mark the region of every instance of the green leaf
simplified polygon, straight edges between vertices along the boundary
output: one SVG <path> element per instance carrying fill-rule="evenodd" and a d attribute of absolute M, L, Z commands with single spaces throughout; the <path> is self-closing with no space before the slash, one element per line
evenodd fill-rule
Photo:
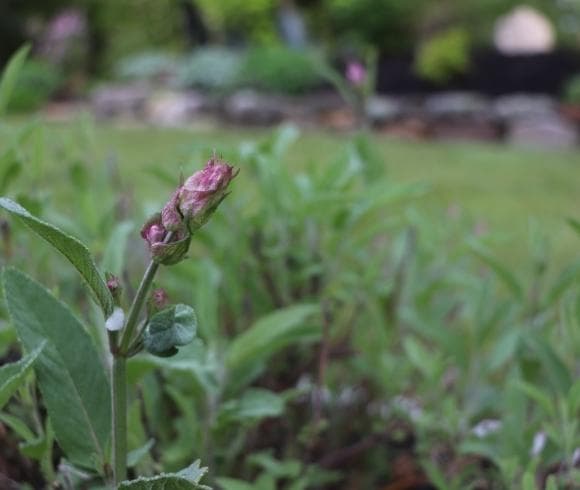
<path fill-rule="evenodd" d="M 300 461 L 295 459 L 286 459 L 281 461 L 276 459 L 268 452 L 261 452 L 257 453 L 254 453 L 247 458 L 248 463 L 261 467 L 264 471 L 278 479 L 286 478 L 294 480 L 299 477 L 302 469 L 302 465 Z"/>
<path fill-rule="evenodd" d="M 135 480 L 122 482 L 119 486 L 119 490 L 127 489 L 134 490 L 193 490 L 197 489 L 210 490 L 210 487 L 198 483 L 208 470 L 204 467 L 200 467 L 200 461 L 198 460 L 187 468 L 177 473 L 162 474 L 152 477 L 142 477 Z"/>
<path fill-rule="evenodd" d="M 216 481 L 223 490 L 255 490 L 255 485 L 247 483 L 241 480 L 234 479 L 225 477 L 221 477 L 216 479 Z"/>
<path fill-rule="evenodd" d="M 523 475 L 522 482 L 522 490 L 536 490 L 537 488 L 535 479 L 535 475 L 533 473 L 528 471 Z"/>
<path fill-rule="evenodd" d="M 46 342 L 43 342 L 29 354 L 18 361 L 14 363 L 8 364 L 0 367 L 0 410 L 16 390 L 20 387 L 44 347 Z"/>
<path fill-rule="evenodd" d="M 3 271 L 3 282 L 7 307 L 20 341 L 26 350 L 32 351 L 45 344 L 34 365 L 35 371 L 46 408 L 52 423 L 57 441 L 72 462 L 85 467 L 95 467 L 95 463 L 102 464 L 105 460 L 105 449 L 108 441 L 111 424 L 111 408 L 109 383 L 97 351 L 84 327 L 68 308 L 32 279 L 17 270 L 10 268 Z"/>
<path fill-rule="evenodd" d="M 502 264 L 484 249 L 481 245 L 471 242 L 469 246 L 472 252 L 480 259 L 491 269 L 495 272 L 496 275 L 513 294 L 518 298 L 523 298 L 523 288 L 514 275 Z"/>
<path fill-rule="evenodd" d="M 2 78 L 0 81 L 0 116 L 3 115 L 10 100 L 14 88 L 21 70 L 30 50 L 30 45 L 25 45 L 18 50 L 10 59 L 3 73 Z"/>
<path fill-rule="evenodd" d="M 101 265 L 102 270 L 109 272 L 117 276 L 121 275 L 123 271 L 125 254 L 129 235 L 134 230 L 134 223 L 127 221 L 125 221 L 118 224 L 112 232 L 105 248 Z"/>
<path fill-rule="evenodd" d="M 139 461 L 148 454 L 151 449 L 154 445 L 155 441 L 152 439 L 150 439 L 142 446 L 134 450 L 129 452 L 127 456 L 127 466 L 132 467 L 136 466 Z"/>
<path fill-rule="evenodd" d="M 523 381 L 517 381 L 514 386 L 519 390 L 525 394 L 532 400 L 538 404 L 544 411 L 548 415 L 555 416 L 556 410 L 551 398 L 548 394 L 544 393 L 541 389 L 530 383 Z"/>
<path fill-rule="evenodd" d="M 297 332 L 303 332 L 304 322 L 311 317 L 319 312 L 319 306 L 314 304 L 299 304 L 278 310 L 261 318 L 251 327 L 235 339 L 231 344 L 227 353 L 226 363 L 229 370 L 234 373 L 248 363 L 266 359 L 287 345 L 300 339 L 293 336 Z"/>
<path fill-rule="evenodd" d="M 548 490 L 558 490 L 557 481 L 555 476 L 553 475 L 549 475 L 546 482 L 546 486 L 545 489 Z"/>
<path fill-rule="evenodd" d="M 3 424 L 9 428 L 20 438 L 26 442 L 31 442 L 37 439 L 37 437 L 27 425 L 23 421 L 16 417 L 7 413 L 0 412 L 0 420 Z"/>
<path fill-rule="evenodd" d="M 285 402 L 283 398 L 275 393 L 264 389 L 253 388 L 247 390 L 240 398 L 228 401 L 222 404 L 218 417 L 218 424 L 220 425 L 235 422 L 245 422 L 243 421 L 255 422 L 264 418 L 281 416 L 284 411 Z"/>
<path fill-rule="evenodd" d="M 165 356 L 169 352 L 177 353 L 176 346 L 181 346 L 189 344 L 195 337 L 197 326 L 197 321 L 194 310 L 190 306 L 179 304 L 165 309 L 152 316 L 146 328 L 144 336 L 144 345 L 147 351 L 155 355 Z"/>
<path fill-rule="evenodd" d="M 576 413 L 580 408 L 580 379 L 578 379 L 570 389 L 567 398 L 569 405 L 571 413 Z"/>
<path fill-rule="evenodd" d="M 106 285 L 106 283 L 98 270 L 92 257 L 88 249 L 80 241 L 49 224 L 32 215 L 25 209 L 15 202 L 7 198 L 0 198 L 0 206 L 20 219 L 33 231 L 49 243 L 65 256 L 78 271 L 93 292 L 104 313 L 106 318 L 112 313 L 114 305 L 112 296 Z"/>
<path fill-rule="evenodd" d="M 177 373 L 186 373 L 190 375 L 194 383 L 201 389 L 209 394 L 215 394 L 219 389 L 219 373 L 221 369 L 221 365 L 214 354 L 208 352 L 199 339 L 180 349 L 176 355 L 170 358 L 162 358 L 155 356 L 137 356 L 130 359 L 128 363 L 129 382 L 134 382 L 145 373 L 157 367 L 171 371 L 170 375 Z"/>
<path fill-rule="evenodd" d="M 22 164 L 12 149 L 0 156 L 0 193 L 6 192 L 10 185 L 18 176 L 22 170 Z"/>
<path fill-rule="evenodd" d="M 580 221 L 573 218 L 568 218 L 567 221 L 568 225 L 577 233 L 580 235 Z"/>
<path fill-rule="evenodd" d="M 516 328 L 509 330 L 496 340 L 496 341 L 489 356 L 488 362 L 486 364 L 486 368 L 491 372 L 503 366 L 515 353 L 520 343 L 521 339 L 520 331 Z"/>
<path fill-rule="evenodd" d="M 525 337 L 526 344 L 529 349 L 535 352 L 543 367 L 547 377 L 550 381 L 553 388 L 563 395 L 566 395 L 572 385 L 572 377 L 570 371 L 550 344 L 546 340 L 539 336 L 529 335 Z"/>

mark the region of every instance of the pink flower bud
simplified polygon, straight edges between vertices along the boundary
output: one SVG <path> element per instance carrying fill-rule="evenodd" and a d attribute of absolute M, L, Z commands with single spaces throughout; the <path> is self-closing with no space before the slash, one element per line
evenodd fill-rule
<path fill-rule="evenodd" d="M 147 303 L 147 307 L 148 315 L 151 316 L 169 306 L 169 297 L 166 291 L 162 288 L 158 288 L 153 291 L 150 295 Z"/>
<path fill-rule="evenodd" d="M 147 241 L 150 247 L 158 243 L 162 243 L 166 235 L 167 231 L 164 226 L 160 223 L 161 220 L 158 214 L 145 224 L 141 231 L 141 237 Z"/>
<path fill-rule="evenodd" d="M 366 81 L 367 73 L 365 68 L 360 62 L 352 61 L 347 64 L 346 71 L 346 77 L 349 82 L 354 86 L 360 86 Z"/>
<path fill-rule="evenodd" d="M 239 172 L 233 167 L 213 156 L 203 169 L 190 176 L 180 188 L 179 187 L 170 200 L 165 206 L 161 214 L 162 225 L 168 230 L 176 230 L 185 225 L 191 234 L 205 224 L 221 202 L 226 197 L 228 185 Z"/>
<path fill-rule="evenodd" d="M 116 306 L 119 306 L 121 299 L 122 287 L 119 278 L 111 273 L 107 272 L 106 275 L 106 284 L 113 297 L 114 302 Z"/>

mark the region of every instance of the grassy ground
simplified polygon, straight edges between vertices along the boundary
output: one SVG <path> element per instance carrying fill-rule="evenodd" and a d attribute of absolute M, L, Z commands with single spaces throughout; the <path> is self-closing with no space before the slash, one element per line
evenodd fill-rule
<path fill-rule="evenodd" d="M 580 187 L 580 152 L 553 152 L 512 148 L 496 145 L 406 142 L 375 136 L 377 147 L 383 156 L 389 173 L 395 181 L 424 182 L 429 183 L 430 191 L 419 206 L 427 213 L 439 214 L 451 208 L 472 218 L 499 236 L 496 252 L 509 261 L 518 261 L 529 252 L 528 242 L 530 222 L 537 222 L 541 231 L 548 237 L 555 260 L 560 264 L 580 256 L 580 241 L 565 224 L 565 217 L 580 218 L 577 198 Z M 220 152 L 246 141 L 264 137 L 268 132 L 233 129 L 166 130 L 147 128 L 115 128 L 98 125 L 91 138 L 99 154 L 103 157 L 115 156 L 118 160 L 123 177 L 136 183 L 133 187 L 137 198 L 155 197 L 155 181 L 145 169 L 157 166 L 177 176 L 182 167 L 186 173 L 196 167 L 190 163 L 192 152 L 200 154 L 200 147 L 215 148 Z M 343 151 L 348 138 L 344 135 L 309 131 L 291 149 L 288 164 L 298 168 L 306 161 L 324 162 L 337 156 Z M 46 128 L 47 140 L 52 142 L 66 139 L 79 130 L 79 125 L 59 125 Z"/>
<path fill-rule="evenodd" d="M 437 212 L 453 207 L 482 223 L 503 237 L 498 246 L 498 252 L 508 260 L 516 259 L 528 250 L 530 223 L 537 222 L 542 230 L 549 238 L 553 252 L 558 262 L 570 260 L 580 255 L 580 241 L 565 224 L 565 217 L 580 217 L 578 206 L 578 192 L 580 188 L 580 152 L 551 152 L 510 148 L 498 145 L 417 143 L 385 139 L 377 136 L 375 140 L 390 174 L 395 181 L 426 182 L 430 185 L 429 195 L 423 200 L 425 212 Z M 119 130 L 100 128 L 97 133 L 98 143 L 117 153 L 129 173 L 140 166 L 158 164 L 175 169 L 188 160 L 192 148 L 198 145 L 220 148 L 264 136 L 263 132 L 237 130 L 200 132 L 141 129 Z M 299 167 L 303 161 L 324 162 L 338 155 L 345 147 L 345 135 L 318 133 L 302 135 L 300 141 L 291 150 L 289 164 Z"/>

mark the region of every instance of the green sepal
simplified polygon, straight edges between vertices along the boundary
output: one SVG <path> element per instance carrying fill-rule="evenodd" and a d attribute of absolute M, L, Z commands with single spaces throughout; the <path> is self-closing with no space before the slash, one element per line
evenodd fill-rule
<path fill-rule="evenodd" d="M 183 239 L 168 243 L 157 243 L 151 246 L 151 250 L 152 260 L 157 263 L 164 265 L 174 265 L 185 259 L 191 243 L 191 235 L 187 234 L 187 236 Z"/>

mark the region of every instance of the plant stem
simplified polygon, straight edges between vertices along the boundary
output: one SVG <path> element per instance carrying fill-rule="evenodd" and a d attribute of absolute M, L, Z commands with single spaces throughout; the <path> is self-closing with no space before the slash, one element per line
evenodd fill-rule
<path fill-rule="evenodd" d="M 160 264 L 151 261 L 142 279 L 132 304 L 129 311 L 120 344 L 119 350 L 121 355 L 125 354 L 131 342 L 134 331 L 137 324 L 140 312 L 147 296 L 148 292 L 158 268 Z"/>
<path fill-rule="evenodd" d="M 127 476 L 127 381 L 126 366 L 129 348 L 133 339 L 133 335 L 138 324 L 140 314 L 159 265 L 152 260 L 147 267 L 129 310 L 118 346 L 112 345 L 113 360 L 112 377 L 112 406 L 113 420 L 112 427 L 113 449 L 113 470 L 115 489 Z M 163 242 L 167 243 L 172 240 L 173 233 L 168 232 Z M 109 336 L 111 342 L 116 343 L 116 336 Z"/>
<path fill-rule="evenodd" d="M 117 355 L 113 358 L 112 401 L 113 422 L 112 426 L 113 448 L 113 470 L 115 489 L 127 476 L 126 460 L 127 458 L 127 389 L 126 366 L 126 357 Z"/>

